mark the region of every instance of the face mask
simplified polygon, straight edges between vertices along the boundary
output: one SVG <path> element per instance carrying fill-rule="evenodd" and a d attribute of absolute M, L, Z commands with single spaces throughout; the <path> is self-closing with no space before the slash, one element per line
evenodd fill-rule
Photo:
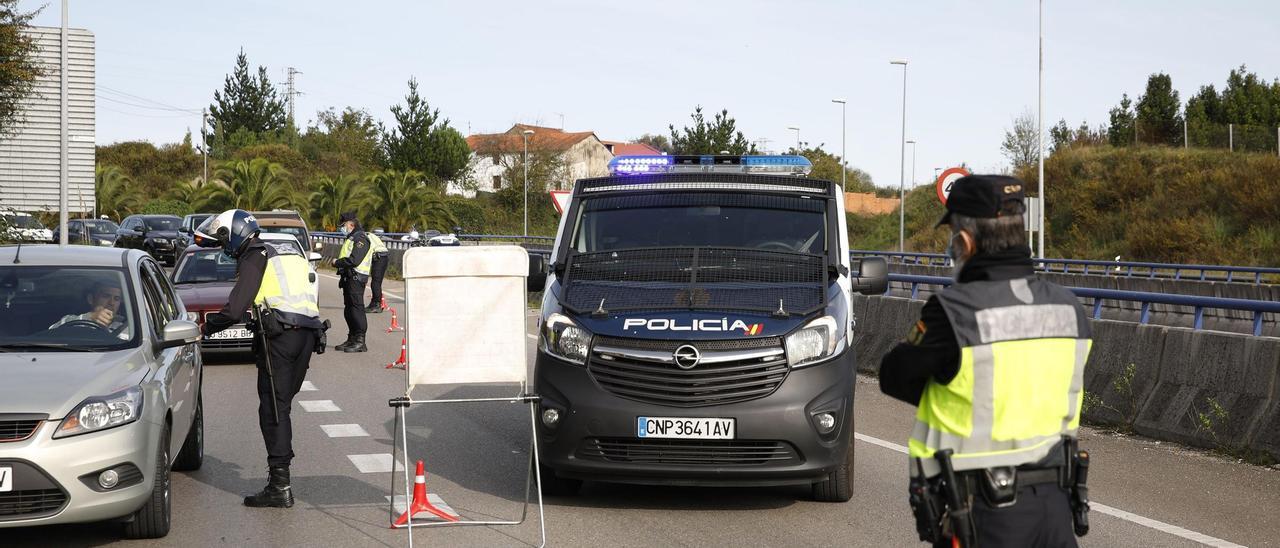
<path fill-rule="evenodd" d="M 952 260 L 953 264 L 952 277 L 957 280 L 961 271 L 962 271 L 965 263 L 963 258 L 960 257 L 960 253 L 956 250 L 955 241 L 960 235 L 959 233 L 955 233 L 951 239 L 946 250 L 947 256 Z"/>
<path fill-rule="evenodd" d="M 344 224 L 339 228 L 339 232 L 344 236 L 350 235 L 350 231 L 346 224 Z"/>

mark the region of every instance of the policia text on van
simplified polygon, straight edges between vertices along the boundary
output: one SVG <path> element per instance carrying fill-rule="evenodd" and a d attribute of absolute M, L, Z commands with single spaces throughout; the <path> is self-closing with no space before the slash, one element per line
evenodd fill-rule
<path fill-rule="evenodd" d="M 865 259 L 851 278 L 842 193 L 830 182 L 805 178 L 810 163 L 802 157 L 617 157 L 610 163 L 614 176 L 578 181 L 562 220 L 545 289 L 534 384 L 543 398 L 539 429 L 544 488 L 552 492 L 574 492 L 583 479 L 647 484 L 752 486 L 808 484 L 817 500 L 844 501 L 852 496 L 854 357 L 849 345 L 854 322 L 850 309 L 851 291 L 884 292 L 886 271 L 883 259 Z"/>

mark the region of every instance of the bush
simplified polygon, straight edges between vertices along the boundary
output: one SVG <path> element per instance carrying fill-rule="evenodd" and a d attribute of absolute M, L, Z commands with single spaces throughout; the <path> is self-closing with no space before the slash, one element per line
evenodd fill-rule
<path fill-rule="evenodd" d="M 164 214 L 175 215 L 181 217 L 195 212 L 190 204 L 178 200 L 168 199 L 151 200 L 145 205 L 139 213 L 144 214 Z"/>

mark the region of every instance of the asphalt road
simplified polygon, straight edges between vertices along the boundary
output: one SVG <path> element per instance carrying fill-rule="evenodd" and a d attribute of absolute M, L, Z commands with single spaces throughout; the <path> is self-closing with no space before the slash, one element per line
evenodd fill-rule
<path fill-rule="evenodd" d="M 369 354 L 327 353 L 314 358 L 307 387 L 294 406 L 295 460 L 292 469 L 297 505 L 291 509 L 247 509 L 240 500 L 266 483 L 265 455 L 257 426 L 254 366 L 238 360 L 209 361 L 205 370 L 206 460 L 201 471 L 173 474 L 173 530 L 165 540 L 120 541 L 118 524 L 106 523 L 2 530 L 0 544 L 7 546 L 390 546 L 406 544 L 405 531 L 388 528 L 393 419 L 387 400 L 405 392 L 404 372 L 383 367 L 398 356 L 401 333 L 387 334 L 389 314 L 370 315 Z M 903 447 L 914 409 L 881 396 L 874 379 L 863 378 L 858 385 L 855 499 L 842 505 L 807 501 L 807 488 L 722 489 L 644 487 L 588 483 L 579 497 L 546 499 L 548 544 L 561 546 L 918 546 L 905 494 L 906 461 Z M 1080 542 L 1082 546 L 1280 546 L 1280 471 L 1240 463 L 1170 444 L 1115 436 L 1084 429 L 1081 441 L 1093 454 L 1090 484 L 1095 507 L 1092 532 Z M 527 406 L 491 403 L 462 406 L 414 406 L 409 412 L 410 457 L 426 459 L 428 489 L 469 519 L 501 519 L 519 516 L 529 444 Z M 415 529 L 418 545 L 471 546 L 537 546 L 539 535 L 535 511 L 522 527 Z M 335 345 L 345 335 L 336 280 L 322 278 L 322 313 L 336 323 L 331 337 Z M 504 396 L 513 390 L 418 389 L 414 398 Z M 400 296 L 400 284 L 388 281 L 388 292 Z"/>

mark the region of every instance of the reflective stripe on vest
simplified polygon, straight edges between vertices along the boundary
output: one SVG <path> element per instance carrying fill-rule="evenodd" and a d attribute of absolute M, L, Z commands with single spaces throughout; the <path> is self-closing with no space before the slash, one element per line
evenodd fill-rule
<path fill-rule="evenodd" d="M 369 250 L 365 255 L 361 263 L 355 266 L 355 272 L 366 276 L 370 275 L 372 261 L 373 251 Z M 344 242 L 340 250 L 338 258 L 340 259 L 350 257 L 354 244 L 353 245 L 354 238 L 347 238 Z"/>
<path fill-rule="evenodd" d="M 267 253 L 267 264 L 260 287 L 254 301 L 256 305 L 268 307 L 278 312 L 281 320 L 294 325 L 300 324 L 297 320 L 290 321 L 291 316 L 301 316 L 307 318 L 319 319 L 318 297 L 315 284 L 310 280 L 311 268 L 306 258 L 290 245 L 264 242 Z"/>
<path fill-rule="evenodd" d="M 934 475 L 939 469 L 932 453 L 945 447 L 953 450 L 952 462 L 956 471 L 1029 464 L 1046 459 L 1063 435 L 1075 436 L 1078 428 L 1084 368 L 1091 345 L 1089 321 L 1072 293 L 1060 287 L 1031 278 L 955 284 L 937 296 L 954 328 L 962 356 L 958 374 L 946 385 L 929 380 L 918 407 L 916 424 L 908 444 L 910 457 L 922 457 L 926 475 Z"/>
<path fill-rule="evenodd" d="M 387 253 L 388 250 L 385 244 L 380 237 L 372 233 L 366 233 L 370 244 L 370 254 L 383 253 Z"/>

